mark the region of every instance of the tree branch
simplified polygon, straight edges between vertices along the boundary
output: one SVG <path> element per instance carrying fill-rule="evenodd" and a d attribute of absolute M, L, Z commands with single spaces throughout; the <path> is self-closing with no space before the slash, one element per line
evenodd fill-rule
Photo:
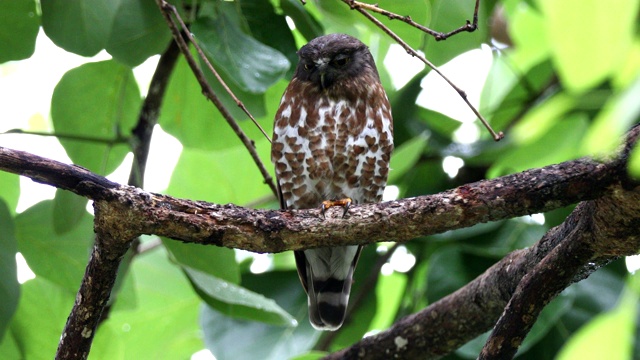
<path fill-rule="evenodd" d="M 464 287 L 415 314 L 403 318 L 386 331 L 366 338 L 350 347 L 329 355 L 323 359 L 437 359 L 447 354 L 491 328 L 499 320 L 478 359 L 508 359 L 512 358 L 544 307 L 564 289 L 573 283 L 584 279 L 600 267 L 621 256 L 636 254 L 640 246 L 640 237 L 637 230 L 640 225 L 640 190 L 637 183 L 633 183 L 622 177 L 612 190 L 595 200 L 580 203 L 564 223 L 548 231 L 540 241 L 530 248 L 512 252 Z M 639 127 L 631 132 L 630 143 L 635 142 Z M 627 145 L 620 158 L 626 158 L 631 147 Z"/>
<path fill-rule="evenodd" d="M 406 241 L 416 237 L 439 233 L 480 223 L 500 220 L 551 210 L 581 201 L 594 199 L 611 191 L 620 178 L 626 176 L 623 159 L 617 159 L 607 163 L 601 163 L 585 158 L 489 180 L 468 184 L 437 194 L 374 204 L 364 204 L 351 207 L 347 218 L 343 219 L 329 211 L 326 221 L 320 215 L 320 209 L 279 211 L 248 209 L 230 204 L 222 205 L 179 199 L 164 195 L 149 193 L 137 188 L 119 185 L 79 167 L 65 164 L 23 152 L 0 147 L 0 169 L 32 178 L 36 181 L 58 187 L 107 205 L 108 211 L 117 212 L 122 218 L 122 226 L 127 226 L 134 234 L 154 234 L 194 243 L 209 244 L 258 252 L 278 252 L 324 246 L 354 245 L 393 240 Z"/>
<path fill-rule="evenodd" d="M 631 130 L 627 144 L 618 156 L 604 163 L 585 158 L 489 180 L 469 184 L 437 194 L 375 204 L 365 204 L 352 207 L 346 220 L 332 210 L 324 221 L 317 209 L 281 211 L 247 209 L 230 204 L 222 205 L 180 199 L 114 183 L 83 168 L 47 159 L 24 152 L 0 147 L 0 169 L 29 177 L 38 182 L 52 185 L 94 200 L 96 232 L 99 238 L 93 256 L 98 261 L 107 261 L 96 270 L 89 266 L 73 312 L 61 346 L 72 341 L 86 341 L 68 336 L 91 337 L 91 318 L 73 317 L 91 310 L 98 318 L 108 297 L 85 296 L 83 291 L 95 279 L 113 278 L 111 270 L 134 238 L 142 234 L 154 234 L 193 243 L 210 244 L 259 252 L 270 252 L 394 240 L 401 241 L 490 221 L 495 221 L 554 209 L 581 201 L 599 199 L 578 207 L 565 223 L 549 231 L 535 247 L 512 253 L 468 285 L 424 310 L 401 320 L 389 330 L 368 338 L 328 358 L 350 357 L 365 353 L 367 358 L 386 358 L 389 350 L 403 358 L 439 357 L 490 328 L 503 310 L 512 295 L 516 294 L 501 321 L 512 327 L 509 319 L 520 318 L 518 309 L 526 309 L 533 324 L 538 311 L 563 287 L 594 270 L 593 259 L 602 263 L 611 258 L 634 253 L 640 246 L 640 238 L 636 234 L 640 219 L 639 196 L 630 190 L 637 186 L 626 177 L 626 163 L 628 154 L 640 131 L 640 126 Z M 529 309 L 518 297 L 529 301 L 537 285 L 549 281 L 549 273 L 561 280 L 543 292 L 542 301 Z M 564 264 L 565 249 L 571 257 L 578 251 L 586 251 L 564 276 L 556 276 Z M 611 214 L 630 199 L 636 202 L 613 223 Z M 533 277 L 529 287 L 525 276 L 535 276 L 535 266 L 550 270 L 540 272 L 542 277 Z M 569 234 L 586 233 L 585 242 L 571 241 Z M 586 212 L 593 221 L 571 220 L 585 218 L 579 211 Z M 105 288 L 99 287 L 97 293 L 104 293 L 109 284 L 105 283 Z M 554 253 L 561 255 L 555 260 L 546 256 Z M 583 242 L 588 248 L 580 247 Z"/>

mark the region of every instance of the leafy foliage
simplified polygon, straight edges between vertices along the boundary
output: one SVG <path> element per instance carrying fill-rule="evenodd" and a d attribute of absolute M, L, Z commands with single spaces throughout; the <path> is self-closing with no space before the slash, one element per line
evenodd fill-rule
<path fill-rule="evenodd" d="M 362 39 L 372 50 L 394 110 L 396 147 L 389 181 L 403 197 L 434 193 L 483 178 L 499 176 L 593 154 L 603 154 L 615 148 L 624 132 L 640 118 L 640 40 L 636 23 L 640 0 L 594 1 L 509 0 L 481 2 L 479 29 L 439 42 L 402 22 L 375 15 L 438 66 L 491 40 L 501 29 L 488 20 L 502 16 L 508 25 L 509 47 L 493 51 L 493 61 L 480 96 L 480 110 L 507 138 L 496 145 L 485 132 L 471 141 L 460 141 L 462 129 L 475 126 L 422 106 L 419 99 L 435 90 L 420 86 L 428 71 L 419 71 L 397 90 L 391 84 L 410 57 L 387 61 L 393 41 L 340 0 L 309 1 L 304 7 L 298 0 L 174 1 L 209 59 L 268 133 L 281 96 L 295 65 L 297 47 L 323 33 L 346 32 Z M 376 265 L 387 245 L 368 246 L 359 262 L 352 299 L 359 299 L 345 326 L 335 336 L 317 333 L 308 323 L 305 297 L 289 253 L 256 258 L 234 250 L 179 244 L 172 240 L 143 239 L 159 246 L 134 257 L 122 280 L 108 319 L 98 328 L 91 358 L 185 358 L 206 346 L 219 359 L 315 359 L 325 352 L 350 345 L 369 332 L 376 332 L 460 288 L 508 253 L 534 244 L 547 230 L 563 221 L 570 208 L 539 215 L 486 224 L 414 240 L 404 245 L 404 259 L 392 256 L 381 276 Z M 51 95 L 51 126 L 71 161 L 104 176 L 120 166 L 131 149 L 129 140 L 143 100 L 133 68 L 166 49 L 171 36 L 153 0 L 107 1 L 0 0 L 0 62 L 30 58 L 39 28 L 59 47 L 82 56 L 92 56 L 105 49 L 114 59 L 87 63 L 66 72 Z M 86 200 L 62 191 L 16 215 L 20 187 L 17 175 L 0 174 L 0 354 L 16 358 L 51 358 L 85 267 L 93 237 L 92 215 L 85 211 Z M 201 89 L 184 60 L 180 58 L 172 73 L 160 112 L 159 126 L 183 145 L 177 166 L 164 174 L 171 177 L 166 194 L 194 199 L 273 208 L 278 206 L 243 146 L 216 110 L 201 95 Z M 616 349 L 623 359 L 633 351 L 633 334 L 637 332 L 637 281 L 619 260 L 571 287 L 547 307 L 521 349 L 520 359 L 584 358 L 602 349 Z M 473 2 L 460 0 L 377 1 L 379 6 L 443 33 L 471 19 Z M 209 73 L 210 84 L 254 142 L 263 161 L 269 163 L 269 144 Z M 37 277 L 18 286 L 14 256 L 19 250 Z M 485 334 L 449 355 L 447 359 L 476 358 Z M 442 166 L 445 158 L 461 160 L 457 175 L 449 175 Z M 640 146 L 632 154 L 630 172 L 640 178 Z M 271 260 L 263 274 L 255 270 L 259 260 Z M 399 269 L 396 264 L 415 259 L 415 266 Z M 4 97 L 4 101 L 29 101 Z M 252 339 L 239 346 L 238 339 Z M 361 294 L 367 284 L 372 290 Z"/>

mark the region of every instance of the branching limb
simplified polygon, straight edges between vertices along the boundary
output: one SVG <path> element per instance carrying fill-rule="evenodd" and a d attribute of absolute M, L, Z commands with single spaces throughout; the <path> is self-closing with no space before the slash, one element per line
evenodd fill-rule
<path fill-rule="evenodd" d="M 428 28 L 412 20 L 410 15 L 406 15 L 404 16 L 391 12 L 380 7 L 376 4 L 370 4 L 359 1 L 351 0 L 341 0 L 346 3 L 353 9 L 363 9 L 378 13 L 389 18 L 391 20 L 400 20 L 434 37 L 438 41 L 445 40 L 448 38 L 461 32 L 472 32 L 477 30 L 479 6 L 480 0 L 476 0 L 475 8 L 473 16 L 473 21 L 471 22 L 467 20 L 466 24 L 450 32 L 446 33 L 439 32 Z"/>
<path fill-rule="evenodd" d="M 544 307 L 560 292 L 574 282 L 582 280 L 603 265 L 622 256 L 635 254 L 640 247 L 640 237 L 636 234 L 640 223 L 640 186 L 622 177 L 613 190 L 594 200 L 580 203 L 564 223 L 548 231 L 540 241 L 530 248 L 513 252 L 464 287 L 415 314 L 403 318 L 386 331 L 366 338 L 348 348 L 329 355 L 324 359 L 438 359 L 493 327 L 495 321 L 500 318 L 478 359 L 508 359 L 512 358 Z M 633 143 L 638 133 L 636 129 L 630 137 Z"/>
<path fill-rule="evenodd" d="M 367 12 L 364 8 L 356 7 L 355 10 L 359 12 L 382 30 L 404 48 L 408 53 L 417 58 L 427 65 L 440 76 L 454 89 L 487 129 L 490 133 L 495 141 L 498 141 L 504 137 L 504 133 L 500 132 L 496 133 L 491 127 L 483 116 L 470 102 L 465 92 L 458 87 L 439 70 L 436 66 L 415 50 L 390 29 L 372 15 Z M 351 0 L 341 0 L 349 4 Z"/>
<path fill-rule="evenodd" d="M 126 252 L 129 247 L 131 238 L 125 239 L 121 238 L 112 230 L 111 225 L 102 227 L 96 222 L 96 239 L 89 262 L 72 310 L 62 333 L 55 359 L 59 360 L 66 359 L 87 359 L 95 332 L 103 311 L 109 299 L 111 291 L 115 282 L 121 258 Z M 100 215 L 96 211 L 96 219 L 100 219 Z"/>
<path fill-rule="evenodd" d="M 188 45 L 181 33 L 180 29 L 174 20 L 172 16 L 175 16 L 181 28 L 186 29 L 185 36 L 193 43 L 202 59 L 208 64 L 208 60 L 191 35 L 183 21 L 179 16 L 175 7 L 163 0 L 155 0 L 169 26 L 175 40 L 193 72 L 202 89 L 204 95 L 213 103 L 247 149 L 262 175 L 265 183 L 269 186 L 275 196 L 277 196 L 277 190 L 273 179 L 265 167 L 257 153 L 254 142 L 248 137 L 240 127 L 210 86 L 207 81 L 204 74 L 196 62 L 191 53 Z M 222 80 L 209 63 L 210 68 L 219 80 Z M 236 101 L 235 95 L 231 94 Z"/>

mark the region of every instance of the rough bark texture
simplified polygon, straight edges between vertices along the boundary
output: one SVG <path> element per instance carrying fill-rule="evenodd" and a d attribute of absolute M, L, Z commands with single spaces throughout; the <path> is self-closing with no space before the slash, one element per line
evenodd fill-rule
<path fill-rule="evenodd" d="M 281 211 L 248 209 L 230 204 L 222 205 L 179 199 L 113 183 L 82 168 L 49 160 L 23 152 L 0 147 L 0 169 L 29 177 L 36 181 L 62 188 L 104 204 L 103 216 L 112 216 L 121 219 L 120 225 L 135 235 L 154 234 L 193 243 L 209 244 L 258 252 L 278 252 L 322 246 L 332 246 L 350 244 L 363 244 L 381 241 L 406 241 L 416 237 L 439 233 L 480 223 L 501 220 L 551 210 L 581 201 L 593 199 L 610 192 L 626 171 L 618 160 L 606 163 L 601 163 L 585 158 L 489 180 L 469 184 L 437 194 L 375 204 L 366 204 L 351 207 L 347 218 L 341 218 L 341 209 L 330 209 L 325 220 L 318 209 Z"/>
<path fill-rule="evenodd" d="M 486 222 L 546 211 L 583 200 L 564 223 L 552 229 L 532 248 L 513 252 L 466 286 L 416 314 L 404 318 L 386 331 L 364 339 L 351 347 L 326 357 L 330 359 L 422 359 L 439 358 L 497 324 L 481 355 L 483 359 L 511 358 L 546 304 L 571 283 L 584 278 L 604 263 L 621 256 L 634 254 L 640 247 L 640 237 L 636 234 L 640 224 L 640 189 L 626 176 L 626 158 L 640 130 L 638 126 L 631 131 L 626 145 L 618 157 L 603 163 L 587 159 L 580 159 L 499 178 L 465 185 L 443 193 L 377 204 L 354 206 L 346 219 L 342 219 L 340 209 L 330 212 L 324 221 L 317 210 L 276 211 L 248 209 L 232 205 L 219 205 L 198 201 L 189 201 L 143 191 L 137 188 L 119 185 L 79 167 L 0 147 L 0 169 L 32 178 L 36 181 L 62 188 L 94 200 L 96 243 L 81 289 L 61 340 L 61 347 L 71 344 L 59 358 L 86 357 L 93 333 L 92 322 L 97 321 L 108 299 L 120 259 L 133 239 L 142 234 L 155 234 L 193 243 L 210 244 L 259 252 L 276 252 L 323 246 L 395 240 L 400 241 Z"/>

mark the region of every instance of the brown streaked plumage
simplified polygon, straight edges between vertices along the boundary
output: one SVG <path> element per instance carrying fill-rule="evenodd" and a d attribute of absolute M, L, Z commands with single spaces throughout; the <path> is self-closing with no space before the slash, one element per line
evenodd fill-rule
<path fill-rule="evenodd" d="M 351 36 L 340 34 L 331 34 L 314 39 L 298 51 L 299 62 L 292 80 L 285 91 L 276 115 L 271 155 L 276 171 L 282 208 L 299 209 L 320 207 L 324 200 L 350 198 L 356 203 L 369 203 L 381 201 L 389 169 L 389 162 L 393 146 L 393 130 L 391 110 L 386 94 L 380 82 L 374 61 L 366 45 Z M 318 329 L 334 330 L 340 327 L 344 319 L 352 281 L 353 272 L 361 250 L 360 246 L 329 247 L 294 252 L 301 281 L 309 297 L 309 312 L 311 324 Z"/>

